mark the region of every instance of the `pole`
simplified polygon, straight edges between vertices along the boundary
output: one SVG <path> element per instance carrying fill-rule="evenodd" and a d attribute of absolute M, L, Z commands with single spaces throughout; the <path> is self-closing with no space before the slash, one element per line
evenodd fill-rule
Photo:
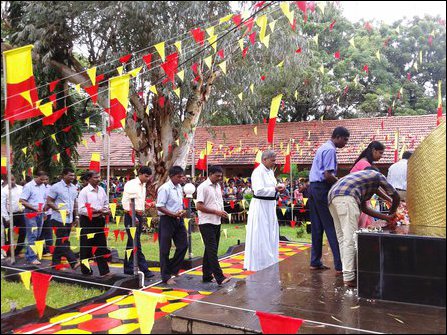
<path fill-rule="evenodd" d="M 194 182 L 195 178 L 195 144 L 194 137 L 193 137 L 191 142 L 192 146 L 192 160 L 191 171 L 192 179 Z"/>
<path fill-rule="evenodd" d="M 8 206 L 9 216 L 10 226 L 9 224 L 10 244 L 10 254 L 11 264 L 15 264 L 15 251 L 13 223 L 12 199 L 12 191 L 11 168 L 11 163 L 10 140 L 10 135 L 9 120 L 6 120 L 6 144 L 7 166 L 7 174 L 9 194 L 9 202 Z"/>
<path fill-rule="evenodd" d="M 291 220 L 294 220 L 293 214 L 294 206 L 293 202 L 294 194 L 293 178 L 293 174 L 292 153 L 291 155 L 292 149 L 292 139 L 289 139 L 290 158 L 290 188 L 291 192 L 290 196 L 291 204 Z"/>
<path fill-rule="evenodd" d="M 110 161 L 111 141 L 110 137 L 111 138 L 110 134 L 106 129 L 107 147 L 107 168 L 106 172 L 107 180 L 107 196 L 110 202 L 110 190 L 111 186 L 110 181 Z M 108 125 L 110 128 L 110 114 L 107 119 Z"/>
<path fill-rule="evenodd" d="M 191 261 L 192 255 L 192 233 L 191 220 L 190 220 L 188 226 L 188 252 L 189 258 Z M 192 199 L 189 197 L 187 198 L 188 200 L 187 217 L 190 219 L 191 219 L 191 203 Z"/>
<path fill-rule="evenodd" d="M 133 270 L 134 276 L 138 276 L 138 261 L 136 249 L 136 234 L 138 233 L 135 233 L 135 237 L 131 240 L 133 240 Z M 132 228 L 135 228 L 136 226 L 136 219 L 135 202 L 135 198 L 131 198 L 130 208 L 131 210 L 132 224 Z"/>

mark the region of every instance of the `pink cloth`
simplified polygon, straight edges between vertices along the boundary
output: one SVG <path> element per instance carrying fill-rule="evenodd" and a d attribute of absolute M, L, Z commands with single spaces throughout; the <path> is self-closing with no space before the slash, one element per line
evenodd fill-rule
<path fill-rule="evenodd" d="M 363 159 L 360 159 L 351 170 L 350 173 L 358 172 L 359 171 L 363 170 L 367 167 L 371 166 L 371 165 L 367 160 Z"/>
<path fill-rule="evenodd" d="M 362 212 L 360 215 L 358 223 L 358 228 L 366 228 L 372 223 L 373 219 L 368 215 Z M 351 170 L 350 173 L 358 172 L 359 171 L 363 170 L 367 167 L 371 166 L 371 165 L 367 160 L 363 159 L 360 159 Z M 368 200 L 368 204 L 370 205 L 370 203 Z"/>

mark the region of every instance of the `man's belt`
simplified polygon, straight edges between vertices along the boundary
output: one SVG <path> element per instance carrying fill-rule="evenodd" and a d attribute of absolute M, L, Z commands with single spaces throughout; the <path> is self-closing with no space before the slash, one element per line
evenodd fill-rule
<path fill-rule="evenodd" d="M 275 197 L 269 197 L 259 196 L 253 195 L 253 199 L 254 198 L 262 200 L 275 200 L 276 202 L 277 198 Z"/>

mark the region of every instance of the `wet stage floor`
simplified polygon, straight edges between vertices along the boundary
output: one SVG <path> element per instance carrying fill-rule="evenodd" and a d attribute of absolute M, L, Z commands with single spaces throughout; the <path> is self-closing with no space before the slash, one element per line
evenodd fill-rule
<path fill-rule="evenodd" d="M 362 299 L 358 299 L 356 290 L 344 288 L 341 275 L 336 277 L 329 249 L 324 247 L 325 255 L 324 263 L 333 269 L 324 271 L 313 271 L 309 269 L 310 249 L 290 257 L 279 263 L 249 276 L 243 281 L 233 281 L 218 292 L 206 297 L 201 301 L 240 308 L 235 309 L 196 302 L 172 314 L 172 331 L 184 333 L 260 333 L 261 329 L 257 316 L 252 312 L 240 309 L 254 310 L 294 317 L 316 322 L 304 322 L 298 333 L 446 333 L 446 317 L 445 308 Z"/>

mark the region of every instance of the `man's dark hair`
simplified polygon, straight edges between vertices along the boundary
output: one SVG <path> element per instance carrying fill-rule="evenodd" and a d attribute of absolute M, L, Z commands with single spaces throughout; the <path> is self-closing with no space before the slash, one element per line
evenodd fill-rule
<path fill-rule="evenodd" d="M 35 176 L 38 177 L 44 176 L 48 176 L 48 173 L 42 170 L 41 170 L 37 172 Z"/>
<path fill-rule="evenodd" d="M 406 159 L 407 160 L 412 156 L 412 152 L 410 151 L 405 151 L 402 156 L 402 159 Z"/>
<path fill-rule="evenodd" d="M 139 176 L 140 175 L 143 174 L 152 175 L 152 171 L 150 167 L 146 166 L 142 166 L 138 171 Z"/>
<path fill-rule="evenodd" d="M 169 170 L 169 176 L 171 177 L 177 175 L 184 175 L 184 169 L 182 167 L 178 166 L 172 166 Z"/>
<path fill-rule="evenodd" d="M 65 167 L 62 171 L 62 175 L 64 176 L 70 173 L 74 173 L 74 169 L 70 167 Z"/>
<path fill-rule="evenodd" d="M 95 171 L 91 170 L 84 173 L 83 178 L 86 182 L 87 181 L 95 175 L 98 175 L 99 173 Z"/>
<path fill-rule="evenodd" d="M 223 171 L 222 167 L 217 165 L 212 165 L 214 166 L 210 166 L 208 170 L 208 175 L 211 175 L 215 173 L 223 173 Z"/>
<path fill-rule="evenodd" d="M 350 135 L 349 130 L 344 127 L 340 127 L 342 126 L 335 128 L 332 134 L 332 138 L 334 139 L 338 137 L 349 137 Z"/>

